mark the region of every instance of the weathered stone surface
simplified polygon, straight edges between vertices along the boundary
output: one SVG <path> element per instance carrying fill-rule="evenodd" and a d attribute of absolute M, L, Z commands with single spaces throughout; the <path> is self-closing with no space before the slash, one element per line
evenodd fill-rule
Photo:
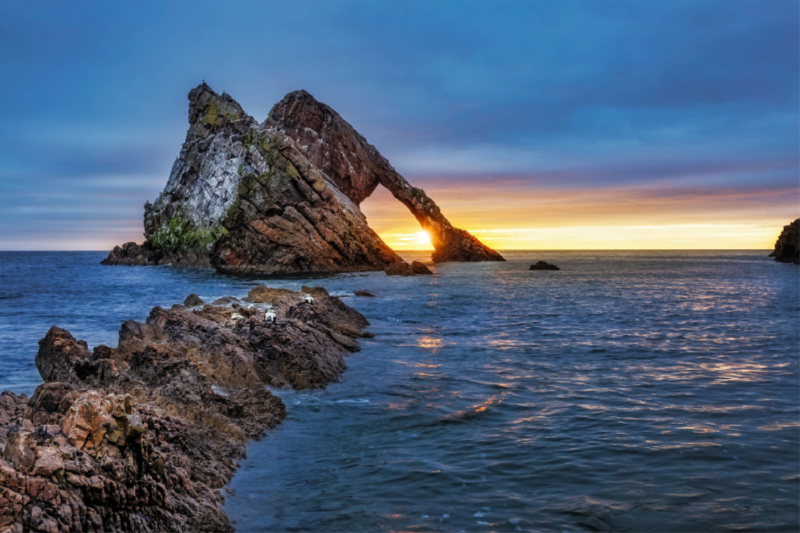
<path fill-rule="evenodd" d="M 302 294 L 291 290 L 279 288 L 272 288 L 264 286 L 257 286 L 248 293 L 247 301 L 257 303 L 273 304 L 281 300 L 286 300 L 298 303 L 302 300 Z"/>
<path fill-rule="evenodd" d="M 529 270 L 561 270 L 558 266 L 548 263 L 544 261 L 538 261 L 530 266 Z"/>
<path fill-rule="evenodd" d="M 44 381 L 62 381 L 68 383 L 81 383 L 82 379 L 78 374 L 82 374 L 90 368 L 93 362 L 93 357 L 85 342 L 76 340 L 69 332 L 60 328 L 53 326 L 48 332 L 44 339 L 39 342 L 40 348 L 36 356 L 35 363 Z"/>
<path fill-rule="evenodd" d="M 317 287 L 301 286 L 301 293 L 309 295 L 313 297 L 328 297 L 329 295 L 328 291 L 323 287 Z"/>
<path fill-rule="evenodd" d="M 401 260 L 369 226 L 358 205 L 381 183 L 407 206 L 432 236 L 435 261 L 503 260 L 501 256 L 464 231 L 453 228 L 422 190 L 410 186 L 371 145 L 337 114 L 302 91 L 290 94 L 274 107 L 267 121 L 259 126 L 228 94 L 219 95 L 204 83 L 189 93 L 189 131 L 164 190 L 154 202 L 145 204 L 143 245 L 129 243 L 116 247 L 102 263 L 112 265 L 161 265 L 209 267 L 233 274 L 278 274 L 302 272 L 336 272 L 378 270 Z"/>
<path fill-rule="evenodd" d="M 435 251 L 432 255 L 434 262 L 459 261 L 503 261 L 502 256 L 465 231 L 453 227 L 432 199 L 428 197 L 422 189 L 412 187 L 375 148 L 335 111 L 328 106 L 319 102 L 303 90 L 290 93 L 272 108 L 265 125 L 279 130 L 298 142 L 305 150 L 310 161 L 334 182 L 339 189 L 358 205 L 371 195 L 379 184 L 384 186 L 401 202 L 406 206 L 430 235 Z"/>
<path fill-rule="evenodd" d="M 122 325 L 118 348 L 99 346 L 90 353 L 86 344 L 54 326 L 41 341 L 36 363 L 47 382 L 39 387 L 31 399 L 4 391 L 0 396 L 0 531 L 150 532 L 165 531 L 186 532 L 229 531 L 233 529 L 222 508 L 223 498 L 219 490 L 229 481 L 244 454 L 247 439 L 258 438 L 286 417 L 283 403 L 266 389 L 266 385 L 316 388 L 339 379 L 348 353 L 359 349 L 357 338 L 364 335 L 365 318 L 320 287 L 304 287 L 304 292 L 285 291 L 270 300 L 271 308 L 256 303 L 246 308 L 235 299 L 227 306 L 154 308 L 146 322 L 127 321 Z"/>
<path fill-rule="evenodd" d="M 785 226 L 776 242 L 774 251 L 769 256 L 774 257 L 776 261 L 788 263 L 800 264 L 800 217 L 791 223 Z"/>

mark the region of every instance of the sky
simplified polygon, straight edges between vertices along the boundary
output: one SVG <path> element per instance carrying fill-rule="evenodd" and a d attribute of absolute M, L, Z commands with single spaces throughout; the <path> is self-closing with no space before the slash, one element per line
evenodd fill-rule
<path fill-rule="evenodd" d="M 800 215 L 800 11 L 797 0 L 545 1 L 381 1 L 195 2 L 1 2 L 0 12 L 0 250 L 104 250 L 131 239 L 141 243 L 143 204 L 158 197 L 186 134 L 188 91 L 204 80 L 218 92 L 226 91 L 260 122 L 287 92 L 303 88 L 335 109 L 386 156 L 400 173 L 431 196 L 450 220 L 497 249 L 770 249 L 783 226 Z M 397 250 L 425 247 L 416 221 L 387 191 L 379 191 L 361 205 L 372 227 Z"/>

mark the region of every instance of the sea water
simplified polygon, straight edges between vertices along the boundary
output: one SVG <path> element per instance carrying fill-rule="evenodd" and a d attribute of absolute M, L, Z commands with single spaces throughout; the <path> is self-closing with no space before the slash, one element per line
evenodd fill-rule
<path fill-rule="evenodd" d="M 103 253 L 0 253 L 0 388 L 30 394 L 40 381 L 34 363 L 38 340 L 55 324 L 90 343 L 115 346 L 120 323 L 128 319 L 144 320 L 153 305 L 171 306 L 194 291 L 207 301 L 225 295 L 243 296 L 259 282 L 298 290 L 302 284 L 323 285 L 368 317 L 374 338 L 361 340 L 363 351 L 350 356 L 343 380 L 322 391 L 275 391 L 287 405 L 288 419 L 260 442 L 253 442 L 228 491 L 226 510 L 239 531 L 569 531 L 797 531 L 800 493 L 800 280 L 797 266 L 774 263 L 761 251 L 668 252 L 504 252 L 509 262 L 435 265 L 436 276 L 388 277 L 381 273 L 344 274 L 320 279 L 257 280 L 167 267 L 106 267 L 98 264 Z M 536 259 L 557 263 L 561 271 L 527 271 Z M 369 290 L 375 298 L 353 297 L 355 290 Z"/>

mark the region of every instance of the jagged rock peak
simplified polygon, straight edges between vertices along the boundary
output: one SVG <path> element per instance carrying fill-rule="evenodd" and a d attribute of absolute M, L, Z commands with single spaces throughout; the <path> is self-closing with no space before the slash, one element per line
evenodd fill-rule
<path fill-rule="evenodd" d="M 361 135 L 331 107 L 317 100 L 305 90 L 298 90 L 288 94 L 272 108 L 267 119 L 264 123 L 264 127 L 273 127 L 290 137 L 306 148 L 310 160 L 331 178 L 340 190 L 346 194 L 357 206 L 373 193 L 380 181 L 379 174 L 394 170 L 386 159 Z"/>
<path fill-rule="evenodd" d="M 249 126 L 257 124 L 255 120 L 244 112 L 243 108 L 228 93 L 217 94 L 207 83 L 203 82 L 190 91 L 188 97 L 190 102 L 188 117 L 189 123 L 197 133 L 206 133 L 224 125 L 237 124 L 241 131 L 245 131 Z"/>

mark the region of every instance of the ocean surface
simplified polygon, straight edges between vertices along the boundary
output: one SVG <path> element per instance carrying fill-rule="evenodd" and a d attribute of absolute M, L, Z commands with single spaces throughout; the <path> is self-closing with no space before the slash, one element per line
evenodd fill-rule
<path fill-rule="evenodd" d="M 343 381 L 316 392 L 276 391 L 288 406 L 288 420 L 260 442 L 253 442 L 228 492 L 226 509 L 239 531 L 455 531 L 527 531 L 550 532 L 621 531 L 797 531 L 800 527 L 800 272 L 796 266 L 775 263 L 762 251 L 722 252 L 525 252 L 503 252 L 509 262 L 435 265 L 435 276 L 405 278 L 369 273 L 265 281 L 272 286 L 298 289 L 302 284 L 323 285 L 367 316 L 374 339 L 361 340 L 363 351 L 350 356 Z M 40 381 L 34 362 L 38 342 L 52 325 L 63 326 L 90 345 L 116 345 L 118 328 L 126 319 L 144 320 L 153 305 L 171 306 L 194 291 L 206 300 L 226 295 L 243 296 L 260 281 L 168 267 L 106 267 L 98 264 L 104 253 L 4 253 L 0 253 L 0 388 L 30 394 Z M 529 265 L 539 259 L 557 263 L 562 271 L 527 271 Z M 376 298 L 352 297 L 355 290 L 371 291 Z M 405 254 L 410 259 L 427 258 L 426 254 Z"/>

